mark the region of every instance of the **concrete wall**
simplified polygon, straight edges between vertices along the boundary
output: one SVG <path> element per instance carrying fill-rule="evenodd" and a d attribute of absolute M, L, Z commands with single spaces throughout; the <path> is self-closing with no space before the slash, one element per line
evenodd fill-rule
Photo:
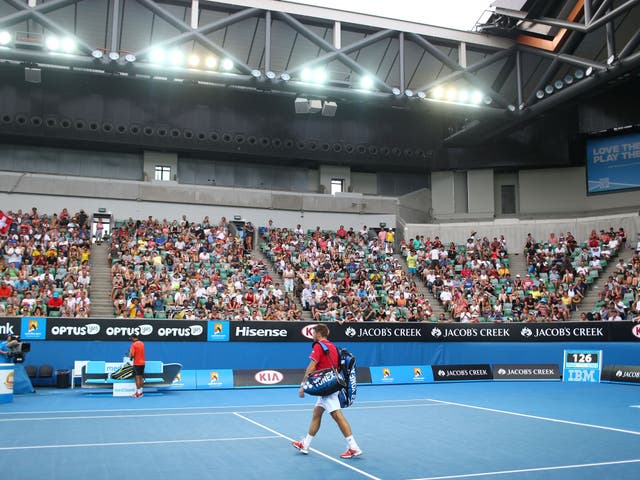
<path fill-rule="evenodd" d="M 515 185 L 515 205 L 516 213 L 507 215 L 512 217 L 516 216 L 519 211 L 519 197 L 518 176 L 518 172 L 501 172 L 499 173 L 495 173 L 493 181 L 494 185 L 494 208 L 496 217 L 503 216 L 502 209 L 501 189 L 503 185 Z"/>
<path fill-rule="evenodd" d="M 432 203 L 433 213 L 435 217 L 450 216 L 455 213 L 454 186 L 454 179 L 453 172 L 447 171 L 440 171 L 431 173 L 431 183 Z"/>
<path fill-rule="evenodd" d="M 176 219 L 185 213 L 191 220 L 200 220 L 206 215 L 213 219 L 223 216 L 230 218 L 237 215 L 258 225 L 264 225 L 269 218 L 278 226 L 294 226 L 300 223 L 305 228 L 314 228 L 318 226 L 328 229 L 336 228 L 341 224 L 357 227 L 384 222 L 391 226 L 396 225 L 397 198 L 376 197 L 353 194 L 345 194 L 338 196 L 217 187 L 175 186 L 158 182 L 154 183 L 47 175 L 22 174 L 3 172 L 0 176 L 0 205 L 3 210 L 29 209 L 34 206 L 46 213 L 58 212 L 65 207 L 74 210 L 83 208 L 89 213 L 97 212 L 99 208 L 105 208 L 118 220 L 130 217 L 145 218 L 149 215 L 159 218 Z"/>
<path fill-rule="evenodd" d="M 518 173 L 520 216 L 556 216 L 563 213 L 571 212 L 577 215 L 584 214 L 596 214 L 607 210 L 632 208 L 637 210 L 640 206 L 640 192 L 636 191 L 588 196 L 586 192 L 586 182 L 585 167 L 572 167 L 574 168 L 522 170 Z"/>
<path fill-rule="evenodd" d="M 351 185 L 351 171 L 350 167 L 337 166 L 331 165 L 320 165 L 319 171 L 320 173 L 320 180 L 321 192 L 324 186 L 324 193 L 330 193 L 330 188 L 331 180 L 335 178 L 344 180 L 344 187 L 343 191 L 348 192 Z"/>
<path fill-rule="evenodd" d="M 424 188 L 398 198 L 399 216 L 404 222 L 411 223 L 426 223 L 431 221 L 432 210 L 431 205 L 432 197 L 431 190 Z"/>
<path fill-rule="evenodd" d="M 177 178 L 178 162 L 178 155 L 175 153 L 160 152 L 152 151 L 144 151 L 143 156 L 143 165 L 144 177 L 146 181 L 155 181 L 155 166 L 167 166 L 171 168 L 171 181 L 175 181 L 180 180 Z"/>
<path fill-rule="evenodd" d="M 468 213 L 472 216 L 482 218 L 493 217 L 495 212 L 494 201 L 494 174 L 492 169 L 485 169 L 481 170 L 471 170 L 467 172 L 468 204 Z"/>
<path fill-rule="evenodd" d="M 350 175 L 352 191 L 355 192 L 359 192 L 365 194 L 375 195 L 378 194 L 378 187 L 377 174 L 373 173 L 355 172 L 352 171 Z"/>

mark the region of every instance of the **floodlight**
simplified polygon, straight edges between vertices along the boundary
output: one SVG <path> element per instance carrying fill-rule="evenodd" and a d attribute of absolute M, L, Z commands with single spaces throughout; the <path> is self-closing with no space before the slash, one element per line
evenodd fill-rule
<path fill-rule="evenodd" d="M 542 99 L 544 97 L 545 93 L 543 90 L 539 90 L 536 92 L 536 96 L 538 99 Z"/>
<path fill-rule="evenodd" d="M 0 34 L 0 46 L 4 46 L 8 45 L 11 41 L 12 37 L 10 33 L 7 31 L 1 31 Z"/>
<path fill-rule="evenodd" d="M 108 54 L 109 59 L 113 61 L 115 61 L 119 60 L 120 56 L 121 55 L 117 52 L 113 51 Z"/>
<path fill-rule="evenodd" d="M 172 65 L 177 66 L 181 65 L 184 61 L 184 57 L 183 53 L 179 50 L 178 49 L 174 49 L 169 52 L 169 61 Z"/>
<path fill-rule="evenodd" d="M 432 94 L 434 98 L 439 99 L 444 97 L 444 91 L 443 87 L 437 87 L 433 90 Z"/>
<path fill-rule="evenodd" d="M 507 107 L 510 112 L 514 112 L 516 109 L 516 108 L 513 104 L 509 104 Z"/>
<path fill-rule="evenodd" d="M 475 104 L 479 104 L 481 103 L 483 99 L 483 95 L 482 92 L 478 91 L 474 91 L 471 95 L 471 102 Z"/>
<path fill-rule="evenodd" d="M 426 93 L 423 91 L 419 91 L 418 90 L 417 95 L 420 99 L 425 99 L 426 97 Z"/>
<path fill-rule="evenodd" d="M 261 71 L 257 69 L 253 69 L 252 71 L 251 69 L 251 75 L 255 78 L 260 78 L 262 76 L 262 72 Z"/>
<path fill-rule="evenodd" d="M 406 89 L 404 93 L 406 96 L 410 98 L 413 97 L 414 93 L 411 89 Z"/>
<path fill-rule="evenodd" d="M 285 81 L 286 82 L 290 80 L 291 79 L 290 74 L 286 73 L 288 72 L 282 72 L 280 76 L 281 80 Z"/>
<path fill-rule="evenodd" d="M 60 47 L 60 42 L 57 36 L 48 36 L 46 39 L 45 44 L 48 50 L 53 51 L 57 51 Z"/>
<path fill-rule="evenodd" d="M 574 72 L 574 77 L 578 80 L 584 78 L 584 71 L 579 69 Z"/>
<path fill-rule="evenodd" d="M 324 83 L 327 79 L 327 74 L 325 69 L 321 67 L 319 67 L 313 70 L 313 80 L 317 83 Z"/>
<path fill-rule="evenodd" d="M 562 80 L 556 80 L 554 84 L 554 85 L 557 90 L 561 90 L 564 86 L 564 84 Z"/>
<path fill-rule="evenodd" d="M 267 71 L 265 74 L 266 77 L 270 80 L 272 80 L 276 78 L 276 74 L 272 71 Z"/>
<path fill-rule="evenodd" d="M 131 63 L 135 62 L 137 59 L 135 55 L 131 53 L 127 53 L 124 58 L 126 62 Z"/>
<path fill-rule="evenodd" d="M 216 68 L 216 67 L 218 63 L 217 58 L 213 56 L 208 56 L 205 60 L 205 66 L 210 69 Z"/>
<path fill-rule="evenodd" d="M 447 89 L 446 96 L 447 100 L 451 101 L 455 100 L 457 96 L 457 92 L 455 89 L 451 88 L 448 91 Z"/>
<path fill-rule="evenodd" d="M 201 61 L 199 56 L 196 54 L 190 54 L 188 58 L 188 65 L 195 68 L 199 66 L 200 62 Z"/>
<path fill-rule="evenodd" d="M 611 66 L 616 60 L 616 56 L 613 54 L 607 58 L 607 65 Z"/>
<path fill-rule="evenodd" d="M 546 94 L 551 95 L 554 91 L 554 89 L 552 85 L 548 84 L 544 89 Z"/>
<path fill-rule="evenodd" d="M 398 96 L 402 93 L 400 89 L 396 87 L 393 87 L 392 90 L 393 95 Z"/>
<path fill-rule="evenodd" d="M 163 50 L 159 48 L 155 48 L 150 52 L 149 56 L 149 60 L 153 63 L 156 64 L 160 64 L 164 62 L 166 56 L 164 50 Z"/>
<path fill-rule="evenodd" d="M 301 80 L 305 82 L 311 81 L 313 75 L 311 70 L 308 68 L 304 68 L 301 72 Z"/>
<path fill-rule="evenodd" d="M 369 76 L 363 76 L 360 80 L 360 86 L 364 89 L 370 89 L 372 88 L 374 84 L 373 79 Z"/>
<path fill-rule="evenodd" d="M 586 69 L 585 74 L 587 77 L 591 75 L 594 71 L 593 66 L 592 68 L 591 66 Z"/>
<path fill-rule="evenodd" d="M 460 90 L 458 93 L 458 101 L 465 103 L 467 102 L 469 98 L 469 94 L 468 91 L 464 90 Z"/>
<path fill-rule="evenodd" d="M 574 80 L 572 75 L 568 74 L 564 77 L 564 81 L 567 85 L 571 85 L 572 84 Z"/>
<path fill-rule="evenodd" d="M 66 37 L 68 38 L 64 38 L 61 42 L 61 47 L 62 51 L 66 53 L 70 53 L 74 51 L 76 49 L 76 45 L 75 41 L 71 38 Z"/>
<path fill-rule="evenodd" d="M 232 70 L 234 68 L 234 64 L 232 60 L 228 59 L 224 59 L 221 64 L 223 70 L 228 71 Z"/>
<path fill-rule="evenodd" d="M 102 59 L 104 55 L 104 51 L 99 49 L 95 49 L 97 50 L 93 50 L 91 54 L 93 58 L 98 59 Z"/>

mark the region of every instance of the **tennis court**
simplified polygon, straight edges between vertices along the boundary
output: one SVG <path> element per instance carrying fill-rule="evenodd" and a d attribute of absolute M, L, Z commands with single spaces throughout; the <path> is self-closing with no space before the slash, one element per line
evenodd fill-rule
<path fill-rule="evenodd" d="M 468 382 L 451 384 L 361 387 L 357 403 L 345 411 L 365 455 L 346 461 L 337 456 L 346 446 L 335 424 L 327 415 L 307 457 L 296 451 L 289 443 L 305 434 L 314 398 L 298 399 L 296 388 L 199 391 L 148 392 L 143 399 L 121 398 L 75 390 L 40 389 L 36 395 L 19 396 L 0 410 L 0 456 L 4 478 L 21 479 L 48 478 L 64 479 L 163 478 L 296 479 L 418 479 L 497 478 L 506 480 L 551 479 L 637 479 L 640 466 L 640 391 L 637 386 L 606 384 L 571 384 L 556 382 Z"/>

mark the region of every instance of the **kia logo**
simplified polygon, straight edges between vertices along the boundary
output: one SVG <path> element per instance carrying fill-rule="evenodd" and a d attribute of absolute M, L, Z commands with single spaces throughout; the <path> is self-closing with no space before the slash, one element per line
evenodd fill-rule
<path fill-rule="evenodd" d="M 273 370 L 263 370 L 258 372 L 254 376 L 254 380 L 259 383 L 267 385 L 271 385 L 280 383 L 283 380 L 284 376 L 281 372 Z"/>
<path fill-rule="evenodd" d="M 640 325 L 635 325 L 632 329 L 632 334 L 638 338 L 640 338 Z"/>
<path fill-rule="evenodd" d="M 311 339 L 313 339 L 314 329 L 316 325 L 317 324 L 312 324 L 314 325 L 308 325 L 304 327 L 303 328 L 301 332 L 304 337 Z"/>

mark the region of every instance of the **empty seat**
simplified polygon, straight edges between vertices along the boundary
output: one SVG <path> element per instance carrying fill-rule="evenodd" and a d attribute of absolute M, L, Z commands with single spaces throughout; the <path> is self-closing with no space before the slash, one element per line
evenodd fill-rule
<path fill-rule="evenodd" d="M 35 378 L 37 375 L 37 367 L 32 365 L 28 365 L 24 367 L 27 374 L 29 378 Z"/>

